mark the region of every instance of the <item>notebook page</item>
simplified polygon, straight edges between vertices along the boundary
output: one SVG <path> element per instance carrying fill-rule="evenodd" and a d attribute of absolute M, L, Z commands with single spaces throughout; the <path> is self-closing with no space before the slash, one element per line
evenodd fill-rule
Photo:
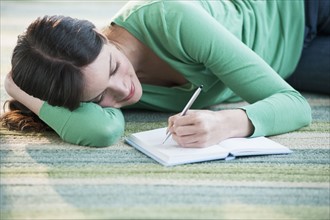
<path fill-rule="evenodd" d="M 254 138 L 233 138 L 225 140 L 220 143 L 221 146 L 226 149 L 232 154 L 236 156 L 254 155 L 271 154 L 280 154 L 291 153 L 292 151 L 286 147 L 272 140 L 265 137 L 258 137 Z"/>
<path fill-rule="evenodd" d="M 168 157 L 182 157 L 186 158 L 198 156 L 198 157 L 202 156 L 213 155 L 217 154 L 218 156 L 222 154 L 225 158 L 228 154 L 228 151 L 222 148 L 218 145 L 211 146 L 206 148 L 186 148 L 180 147 L 171 137 L 163 144 L 162 143 L 166 135 L 166 128 L 161 128 L 153 130 L 150 131 L 137 133 L 133 135 L 140 140 L 140 145 L 143 140 L 144 144 L 143 145 L 151 151 L 157 151 Z"/>

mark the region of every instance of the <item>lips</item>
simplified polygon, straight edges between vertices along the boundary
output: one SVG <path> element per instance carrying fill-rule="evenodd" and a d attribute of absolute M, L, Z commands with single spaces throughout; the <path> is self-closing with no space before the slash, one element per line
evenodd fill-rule
<path fill-rule="evenodd" d="M 135 89 L 134 84 L 131 84 L 130 92 L 129 92 L 128 96 L 127 96 L 120 102 L 124 102 L 127 101 L 133 97 L 135 92 Z"/>

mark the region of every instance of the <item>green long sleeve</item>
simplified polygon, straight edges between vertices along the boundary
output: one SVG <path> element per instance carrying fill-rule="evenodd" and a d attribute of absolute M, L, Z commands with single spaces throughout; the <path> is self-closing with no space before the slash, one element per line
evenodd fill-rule
<path fill-rule="evenodd" d="M 223 83 L 231 90 L 238 95 L 251 104 L 251 105 L 244 107 L 248 116 L 255 128 L 253 136 L 273 135 L 288 132 L 309 124 L 311 120 L 311 111 L 308 103 L 301 95 L 284 81 L 275 70 L 253 51 L 239 40 L 222 25 L 215 20 L 211 20 L 206 16 L 189 16 L 188 13 L 195 15 L 199 13 L 196 7 L 187 7 L 186 5 L 180 9 L 180 11 L 187 10 L 186 17 L 181 20 L 180 25 L 174 25 L 174 20 L 171 24 L 172 15 L 165 16 L 168 22 L 168 29 L 177 30 L 181 35 L 179 39 L 173 34 L 168 36 L 172 44 L 176 43 L 178 48 L 184 48 L 182 55 L 186 60 L 191 60 L 196 63 L 202 63 Z M 282 58 L 286 56 L 282 51 L 278 51 L 278 56 Z M 288 29 L 292 26 L 282 24 L 282 29 Z M 292 57 L 290 62 L 297 62 L 297 58 Z M 302 44 L 302 38 L 295 40 Z M 281 24 L 273 24 L 276 27 Z M 197 27 L 199 31 L 196 34 Z M 284 31 L 286 34 L 289 30 Z M 270 30 L 274 27 L 269 27 Z"/>
<path fill-rule="evenodd" d="M 311 108 L 303 96 L 289 85 L 283 79 L 292 73 L 299 59 L 303 43 L 304 17 L 304 8 L 303 1 L 234 1 L 149 1 L 129 4 L 125 9 L 114 18 L 115 23 L 125 28 L 142 42 L 147 45 L 162 59 L 183 75 L 190 82 L 185 86 L 168 88 L 148 85 L 143 85 L 144 92 L 141 100 L 135 107 L 179 112 L 191 96 L 195 88 L 200 85 L 204 85 L 203 91 L 191 108 L 202 108 L 228 101 L 235 100 L 239 97 L 251 104 L 243 107 L 255 128 L 253 136 L 262 136 L 279 134 L 298 129 L 309 124 L 311 120 Z"/>
<path fill-rule="evenodd" d="M 119 109 L 111 108 L 103 108 L 93 103 L 82 103 L 78 109 L 71 111 L 65 108 L 52 106 L 45 102 L 42 107 L 39 113 L 39 117 L 47 124 L 65 141 L 73 144 L 98 147 L 108 146 L 117 142 L 123 134 L 125 125 L 124 117 Z"/>

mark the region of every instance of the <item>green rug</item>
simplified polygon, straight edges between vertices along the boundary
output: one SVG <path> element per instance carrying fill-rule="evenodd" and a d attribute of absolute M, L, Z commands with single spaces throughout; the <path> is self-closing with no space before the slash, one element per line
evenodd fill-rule
<path fill-rule="evenodd" d="M 294 153 L 290 155 L 279 155 L 241 158 L 231 161 L 216 161 L 171 167 L 164 167 L 121 141 L 113 146 L 97 149 L 71 145 L 63 142 L 52 132 L 41 134 L 24 134 L 1 129 L 1 219 L 307 219 L 329 219 L 330 187 L 329 115 L 330 97 L 305 94 L 313 109 L 313 122 L 310 126 L 294 132 L 270 138 L 289 147 Z M 138 111 L 126 111 L 127 127 L 125 136 L 136 131 L 145 130 L 165 126 L 168 114 Z M 228 104 L 219 106 L 223 109 L 240 104 Z"/>

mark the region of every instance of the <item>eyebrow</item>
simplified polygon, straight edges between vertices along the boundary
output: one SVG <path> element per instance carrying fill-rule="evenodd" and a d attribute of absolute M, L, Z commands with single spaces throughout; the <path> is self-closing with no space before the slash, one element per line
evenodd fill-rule
<path fill-rule="evenodd" d="M 99 102 L 101 97 L 104 93 L 106 91 L 102 91 L 101 93 L 94 98 L 93 98 L 90 100 L 86 102 Z M 109 59 L 109 79 L 111 76 L 111 65 L 112 57 L 110 54 Z"/>

